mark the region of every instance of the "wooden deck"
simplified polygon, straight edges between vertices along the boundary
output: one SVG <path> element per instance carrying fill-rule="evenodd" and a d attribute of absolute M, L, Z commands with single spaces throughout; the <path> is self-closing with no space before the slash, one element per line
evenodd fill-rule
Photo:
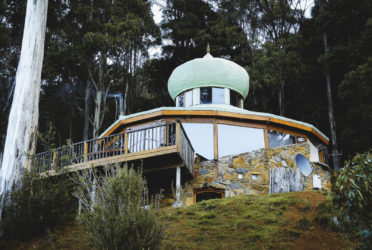
<path fill-rule="evenodd" d="M 64 172 L 71 172 L 111 164 L 144 160 L 143 172 L 153 171 L 180 166 L 184 166 L 188 169 L 190 174 L 193 176 L 194 150 L 180 122 L 175 122 L 158 125 L 136 130 L 127 131 L 123 133 L 81 142 L 75 144 L 36 154 L 33 158 L 33 166 L 37 172 L 43 175 L 55 175 Z"/>

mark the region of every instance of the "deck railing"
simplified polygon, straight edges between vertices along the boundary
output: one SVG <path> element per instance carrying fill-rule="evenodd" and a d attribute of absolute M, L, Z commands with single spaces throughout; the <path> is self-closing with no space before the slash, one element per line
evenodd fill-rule
<path fill-rule="evenodd" d="M 185 165 L 189 170 L 192 175 L 193 173 L 194 154 L 194 150 L 188 137 L 181 123 L 179 123 L 180 129 L 180 142 L 179 144 L 180 148 L 179 150 L 181 158 L 184 160 Z"/>
<path fill-rule="evenodd" d="M 186 166 L 192 174 L 193 160 L 193 149 L 191 143 L 186 134 L 181 124 L 175 122 L 152 126 L 140 129 L 128 130 L 126 132 L 90 140 L 84 141 L 37 154 L 33 158 L 33 164 L 37 172 L 43 172 L 51 170 L 59 170 L 67 166 L 72 166 L 81 163 L 88 163 L 92 161 L 115 156 L 156 149 L 170 146 L 179 145 L 178 151 Z M 179 135 L 179 140 L 176 136 Z"/>

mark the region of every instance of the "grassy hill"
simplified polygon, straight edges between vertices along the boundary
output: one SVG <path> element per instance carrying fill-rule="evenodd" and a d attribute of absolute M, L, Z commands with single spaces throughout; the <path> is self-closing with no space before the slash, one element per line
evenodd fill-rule
<path fill-rule="evenodd" d="M 317 215 L 317 205 L 326 199 L 325 195 L 318 192 L 298 192 L 291 193 L 257 196 L 242 196 L 238 197 L 205 201 L 189 207 L 174 209 L 170 208 L 160 211 L 160 218 L 165 230 L 165 237 L 163 241 L 163 249 L 288 249 L 355 249 L 355 244 L 349 239 L 348 235 L 329 231 L 318 224 L 313 220 Z M 42 237 L 25 242 L 13 242 L 12 247 L 16 249 L 51 249 L 92 249 L 82 229 L 74 223 L 64 228 L 53 231 L 46 237 Z"/>

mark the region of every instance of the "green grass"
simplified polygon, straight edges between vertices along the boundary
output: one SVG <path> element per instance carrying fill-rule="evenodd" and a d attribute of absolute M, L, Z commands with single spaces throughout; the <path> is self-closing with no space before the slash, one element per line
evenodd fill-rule
<path fill-rule="evenodd" d="M 231 198 L 204 201 L 188 207 L 173 209 L 162 213 L 161 218 L 166 229 L 165 234 L 166 236 L 163 242 L 163 249 L 284 249 L 290 249 L 294 247 L 294 241 L 298 242 L 302 240 L 302 244 L 317 244 L 317 242 L 306 242 L 306 239 L 312 238 L 312 235 L 329 233 L 324 231 L 314 230 L 315 225 L 314 218 L 317 204 L 310 201 L 305 198 L 302 198 L 301 193 L 286 193 L 281 194 L 254 196 L 242 196 Z M 315 193 L 306 193 L 307 196 L 311 196 L 324 197 L 319 200 L 326 198 L 323 194 Z M 348 246 L 352 244 L 345 236 L 345 243 L 341 242 L 341 246 Z M 329 249 L 335 243 L 331 242 L 321 244 L 330 244 Z"/>
<path fill-rule="evenodd" d="M 279 234 L 281 228 L 286 226 L 287 222 L 282 213 L 287 209 L 300 201 L 290 194 L 282 194 L 280 195 L 252 196 L 243 196 L 239 197 L 204 201 L 189 207 L 171 210 L 168 214 L 164 214 L 162 219 L 166 222 L 167 232 L 171 235 L 164 240 L 163 246 L 170 249 L 175 248 L 184 249 L 188 248 L 195 249 L 220 249 L 227 247 L 234 249 L 253 249 L 263 245 L 271 244 L 273 247 L 277 246 L 280 248 L 287 246 L 283 238 Z M 272 236 L 277 234 L 277 238 Z"/>
<path fill-rule="evenodd" d="M 158 215 L 165 229 L 162 249 L 289 249 L 305 247 L 310 245 L 314 248 L 343 249 L 354 249 L 356 244 L 350 240 L 350 236 L 346 234 L 335 233 L 329 226 L 331 215 L 329 211 L 329 201 L 323 202 L 327 196 L 316 192 L 300 192 L 298 193 L 291 193 L 255 196 L 242 196 L 238 197 L 205 201 L 188 207 L 159 211 Z M 3 249 L 29 249 L 33 248 L 44 249 L 94 249 L 84 233 L 83 228 L 72 222 L 69 227 L 58 229 L 53 229 L 45 236 L 25 242 L 10 242 L 13 247 L 8 247 Z M 320 236 L 323 241 L 311 240 Z"/>

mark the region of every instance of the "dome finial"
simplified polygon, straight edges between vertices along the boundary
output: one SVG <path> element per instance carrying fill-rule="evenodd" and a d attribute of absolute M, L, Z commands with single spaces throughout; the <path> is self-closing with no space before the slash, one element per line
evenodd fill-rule
<path fill-rule="evenodd" d="M 207 53 L 210 53 L 210 46 L 208 42 L 207 45 Z"/>

